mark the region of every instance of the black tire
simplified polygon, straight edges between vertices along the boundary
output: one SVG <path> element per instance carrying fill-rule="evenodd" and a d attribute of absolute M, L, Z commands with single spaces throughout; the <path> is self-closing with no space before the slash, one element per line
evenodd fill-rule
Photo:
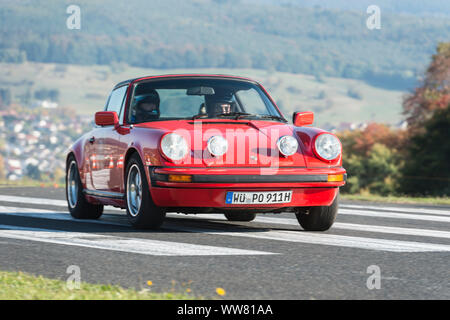
<path fill-rule="evenodd" d="M 224 214 L 228 221 L 234 221 L 249 222 L 254 220 L 256 216 L 256 214 L 255 213 L 247 212 L 227 212 L 229 213 L 224 213 Z"/>
<path fill-rule="evenodd" d="M 104 209 L 103 205 L 92 204 L 87 201 L 83 193 L 83 188 L 80 177 L 77 164 L 74 156 L 72 154 L 68 159 L 66 166 L 66 197 L 69 211 L 72 217 L 76 219 L 98 219 L 102 214 Z M 76 187 L 75 191 L 69 195 L 69 190 L 72 186 Z M 69 177 L 71 182 L 69 184 Z"/>
<path fill-rule="evenodd" d="M 156 206 L 153 201 L 150 194 L 149 187 L 144 168 L 140 159 L 139 155 L 136 153 L 132 155 L 127 163 L 125 181 L 125 195 L 127 215 L 129 221 L 132 226 L 137 229 L 156 229 L 160 227 L 164 221 L 166 213 L 164 208 Z M 136 212 L 132 213 L 133 209 L 131 197 L 129 200 L 128 184 L 128 180 L 130 173 L 135 174 L 132 170 L 136 170 L 138 168 L 141 184 L 141 200 L 140 205 Z"/>
<path fill-rule="evenodd" d="M 338 212 L 339 192 L 331 206 L 327 206 L 311 207 L 308 211 L 300 210 L 296 213 L 296 217 L 299 223 L 305 231 L 325 231 L 331 228 L 336 218 Z"/>

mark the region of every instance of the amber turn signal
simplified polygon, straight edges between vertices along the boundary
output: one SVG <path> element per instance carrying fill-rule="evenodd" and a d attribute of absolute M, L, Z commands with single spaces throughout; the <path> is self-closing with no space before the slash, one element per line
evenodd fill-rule
<path fill-rule="evenodd" d="M 344 180 L 344 175 L 342 174 L 331 174 L 333 175 L 328 175 L 328 182 L 339 182 Z"/>
<path fill-rule="evenodd" d="M 168 175 L 168 181 L 171 182 L 192 182 L 192 176 L 190 175 L 179 175 L 172 174 Z"/>

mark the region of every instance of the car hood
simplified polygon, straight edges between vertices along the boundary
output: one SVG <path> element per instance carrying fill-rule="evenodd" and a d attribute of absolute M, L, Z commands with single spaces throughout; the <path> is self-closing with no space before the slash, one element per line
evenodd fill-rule
<path fill-rule="evenodd" d="M 295 134 L 292 126 L 284 123 L 272 121 L 261 121 L 242 119 L 238 120 L 210 119 L 206 120 L 202 119 L 193 121 L 189 120 L 165 121 L 145 123 L 136 126 L 156 129 L 164 133 L 169 132 L 175 132 L 185 137 L 190 145 L 191 152 L 189 158 L 177 164 L 179 166 L 238 167 L 242 166 L 247 167 L 265 167 L 294 166 L 305 167 L 305 160 L 301 148 L 301 142 Z M 278 149 L 277 144 L 278 139 L 284 135 L 295 136 L 299 143 L 299 148 L 297 153 L 288 157 L 281 155 Z M 228 143 L 228 149 L 225 155 L 220 157 L 212 156 L 207 149 L 208 140 L 215 135 L 220 135 L 226 139 Z"/>

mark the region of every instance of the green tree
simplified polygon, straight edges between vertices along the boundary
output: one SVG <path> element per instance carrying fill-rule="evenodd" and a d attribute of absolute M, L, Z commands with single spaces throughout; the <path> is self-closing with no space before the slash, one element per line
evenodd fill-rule
<path fill-rule="evenodd" d="M 32 179 L 37 180 L 41 180 L 41 173 L 37 165 L 28 164 L 26 168 L 26 175 Z"/>
<path fill-rule="evenodd" d="M 420 195 L 450 196 L 450 103 L 445 109 L 437 110 L 431 118 L 423 123 L 423 130 L 412 137 L 408 146 L 408 154 L 403 171 L 403 182 L 401 186 L 402 191 L 409 194 Z"/>
<path fill-rule="evenodd" d="M 346 186 L 343 188 L 343 192 L 354 193 L 367 192 L 384 195 L 392 194 L 397 192 L 400 175 L 403 164 L 404 152 L 403 147 L 405 139 L 405 132 L 400 130 L 390 128 L 383 124 L 375 123 L 371 123 L 365 128 L 360 130 L 348 131 L 342 132 L 339 136 L 341 140 L 343 148 L 343 165 L 346 169 L 349 177 Z"/>
<path fill-rule="evenodd" d="M 432 60 L 426 72 L 421 86 L 416 88 L 413 93 L 407 96 L 403 103 L 403 112 L 407 119 L 410 131 L 414 133 L 421 130 L 424 122 L 431 117 L 435 111 L 445 109 L 450 102 L 450 42 L 445 43 L 440 43 L 437 47 L 436 54 L 432 55 Z"/>
<path fill-rule="evenodd" d="M 352 193 L 359 193 L 363 191 L 369 192 L 375 194 L 386 195 L 395 193 L 401 164 L 398 153 L 395 149 L 391 149 L 384 145 L 379 143 L 375 143 L 366 156 L 353 154 L 348 155 L 344 160 L 344 164 L 349 176 L 348 182 L 342 191 Z"/>
<path fill-rule="evenodd" d="M 415 89 L 413 93 L 406 97 L 403 104 L 404 113 L 407 117 L 408 125 L 409 139 L 406 145 L 407 153 L 404 170 L 402 170 L 403 176 L 402 191 L 409 194 L 432 195 L 450 195 L 450 189 L 450 62 L 450 42 L 439 44 L 436 51 L 426 72 L 421 86 Z"/>

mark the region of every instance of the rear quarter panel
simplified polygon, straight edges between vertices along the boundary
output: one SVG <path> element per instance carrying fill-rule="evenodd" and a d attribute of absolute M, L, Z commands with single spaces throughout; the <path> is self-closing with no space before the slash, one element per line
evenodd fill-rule
<path fill-rule="evenodd" d="M 88 136 L 92 134 L 90 131 L 76 140 L 67 152 L 66 161 L 67 162 L 69 155 L 73 154 L 77 163 L 80 175 L 80 178 L 83 185 L 83 188 L 87 188 L 86 183 L 86 176 L 89 172 L 89 155 L 86 149 L 86 143 Z"/>

